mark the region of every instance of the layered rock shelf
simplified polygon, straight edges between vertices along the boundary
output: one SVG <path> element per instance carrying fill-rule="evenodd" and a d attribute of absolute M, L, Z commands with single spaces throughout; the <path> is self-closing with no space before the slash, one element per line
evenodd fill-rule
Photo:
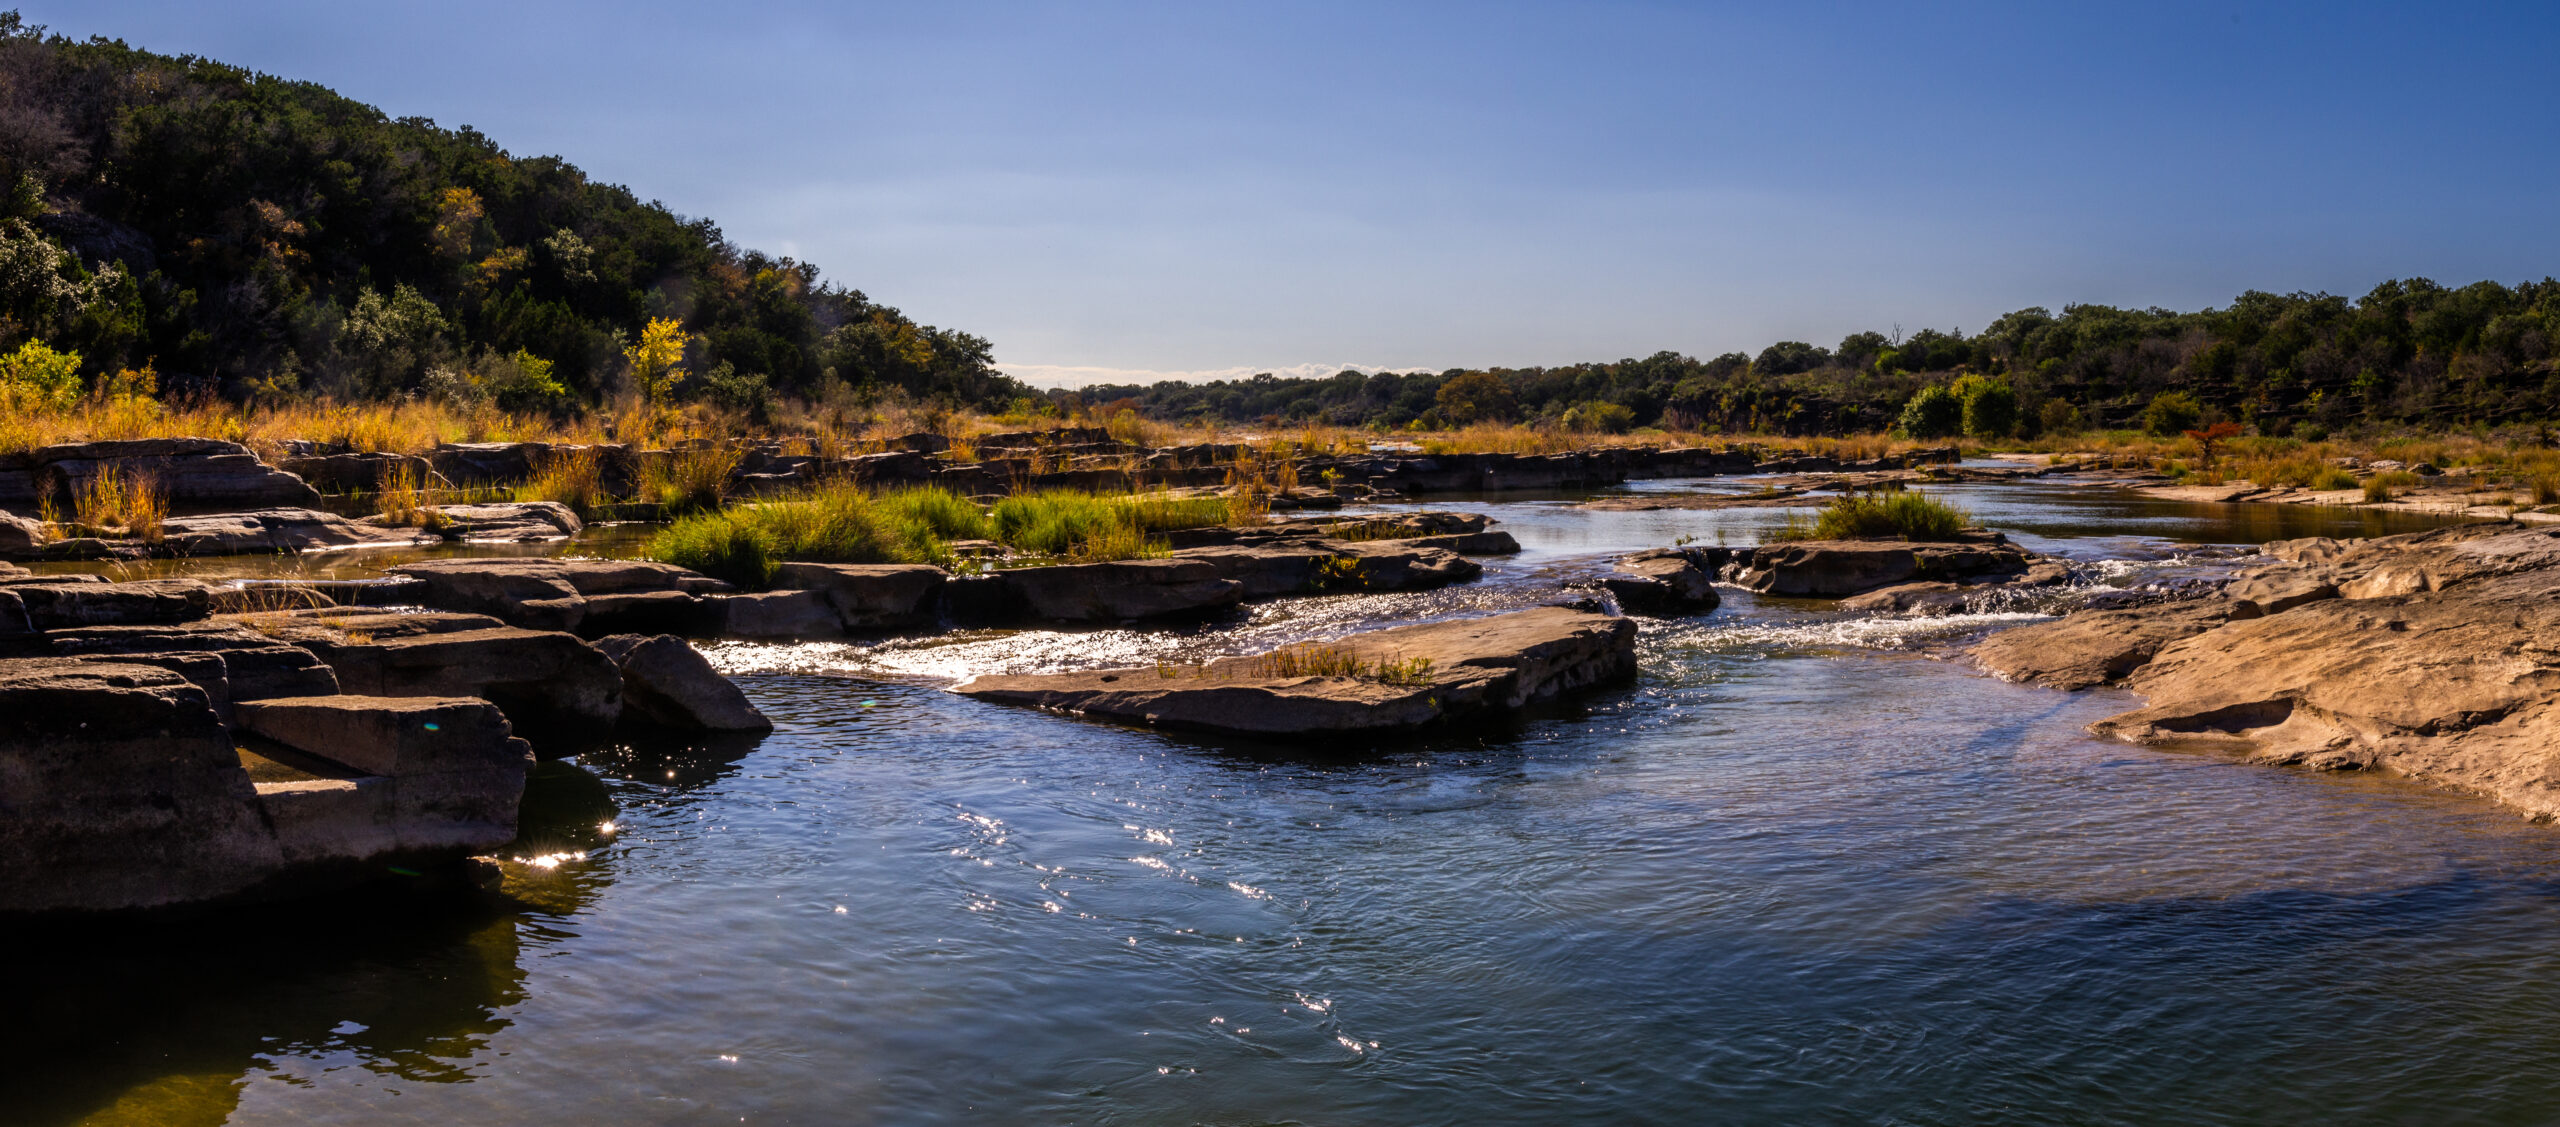
<path fill-rule="evenodd" d="M 1268 738 L 1313 735 L 1375 735 L 1503 714 L 1633 676 L 1635 625 L 1625 618 L 1568 607 L 1542 607 L 1486 618 L 1392 628 L 1276 654 L 1226 658 L 1200 665 L 973 678 L 954 687 L 963 696 L 1095 719 L 1173 729 Z"/>
<path fill-rule="evenodd" d="M 2069 689 L 2116 682 L 2145 698 L 2146 706 L 2099 722 L 2092 731 L 2139 743 L 2226 748 L 2263 762 L 2337 769 L 2379 769 L 2489 795 L 2537 818 L 2560 817 L 2560 650 L 2560 531 L 2496 522 L 2360 541 L 2298 540 L 2266 547 L 2274 562 L 2244 573 L 2223 595 L 2135 609 L 2085 612 L 1995 635 L 1972 651 L 1982 667 L 2004 677 Z"/>

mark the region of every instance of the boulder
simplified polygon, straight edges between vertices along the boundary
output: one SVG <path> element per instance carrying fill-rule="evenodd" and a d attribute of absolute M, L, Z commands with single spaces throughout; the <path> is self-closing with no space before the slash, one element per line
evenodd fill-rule
<path fill-rule="evenodd" d="M 519 805 L 533 753 L 489 701 L 468 698 L 347 696 L 339 695 L 242 704 L 238 709 L 240 730 L 298 753 L 291 758 L 309 778 L 260 783 L 257 788 L 285 863 L 343 863 L 425 851 L 465 854 L 500 848 L 515 838 Z"/>
<path fill-rule="evenodd" d="M 776 581 L 778 589 L 821 592 L 835 612 L 842 630 L 855 631 L 926 626 L 935 621 L 939 591 L 950 576 L 942 568 L 925 565 L 866 565 L 818 563 L 785 563 L 780 566 Z"/>
<path fill-rule="evenodd" d="M 205 583 L 188 578 L 117 582 L 40 581 L 12 584 L 35 628 L 48 631 L 90 626 L 170 624 L 204 619 L 210 612 L 211 592 Z"/>
<path fill-rule="evenodd" d="M 1261 737 L 1325 734 L 1382 734 L 1507 713 L 1589 687 L 1629 679 L 1635 671 L 1635 625 L 1625 618 L 1564 607 L 1542 607 L 1492 617 L 1394 628 L 1276 654 L 1224 659 L 1193 668 L 1168 667 L 974 678 L 953 688 L 964 696 L 1093 718 L 1158 727 Z M 1359 673 L 1339 672 L 1353 661 L 1362 666 Z M 1311 665 L 1337 672 L 1303 673 Z"/>
<path fill-rule="evenodd" d="M 2072 574 L 2068 565 L 2056 559 L 2035 559 L 2023 573 L 1992 575 L 1941 581 L 1924 580 L 1891 586 L 1841 600 L 1838 609 L 1853 613 L 1935 615 L 1974 613 L 2015 607 L 2033 591 L 2068 584 Z"/>
<path fill-rule="evenodd" d="M 2152 660 L 2164 647 L 2220 627 L 2234 617 L 2237 609 L 2225 599 L 2199 599 L 2131 609 L 2078 611 L 2053 622 L 2017 627 L 1994 634 L 1971 649 L 1972 658 L 1980 667 L 2004 679 L 2068 690 L 2082 689 L 2118 680 Z"/>
<path fill-rule="evenodd" d="M 676 635 L 619 635 L 600 640 L 596 646 L 620 667 L 623 683 L 623 724 L 642 720 L 658 726 L 689 731 L 771 731 L 772 724 L 735 685 L 717 672 L 701 654 Z"/>
<path fill-rule="evenodd" d="M 1130 560 L 1016 569 L 1000 573 L 1000 578 L 1033 617 L 1070 622 L 1103 622 L 1202 614 L 1236 604 L 1242 596 L 1242 583 L 1220 577 L 1216 568 L 1202 560 L 1173 558 Z"/>
<path fill-rule="evenodd" d="M 1440 548 L 1466 555 L 1507 555 L 1519 553 L 1523 548 L 1508 531 L 1490 530 L 1418 537 L 1403 541 L 1410 546 L 1420 548 Z"/>
<path fill-rule="evenodd" d="M 167 669 L 56 658 L 0 660 L 0 813 L 0 913 L 148 908 L 240 893 L 273 875 L 281 860 L 277 845 L 262 823 L 252 785 L 204 691 Z"/>
<path fill-rule="evenodd" d="M 431 538 L 410 530 L 369 525 L 322 511 L 298 508 L 174 517 L 164 520 L 160 553 L 185 557 L 310 551 L 339 548 L 407 545 Z"/>
<path fill-rule="evenodd" d="M 1686 552 L 1676 549 L 1658 549 L 1641 552 L 1616 560 L 1611 567 L 1616 574 L 1596 580 L 1597 584 L 1611 592 L 1628 612 L 1653 617 L 1678 617 L 1708 613 L 1719 607 L 1721 599 L 1713 584 L 1713 575 Z"/>
<path fill-rule="evenodd" d="M 51 538 L 42 521 L 0 512 L 0 560 L 37 558 L 42 552 Z"/>
<path fill-rule="evenodd" d="M 1995 532 L 1953 542 L 1923 542 L 1884 540 L 1797 541 L 1759 546 L 1734 578 L 1738 583 L 1757 592 L 1784 596 L 1840 598 L 1914 580 L 1947 580 L 2026 571 L 2032 557 Z"/>

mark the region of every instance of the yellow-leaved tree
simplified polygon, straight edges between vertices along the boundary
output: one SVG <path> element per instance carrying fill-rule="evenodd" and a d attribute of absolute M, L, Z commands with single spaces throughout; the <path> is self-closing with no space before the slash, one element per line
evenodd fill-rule
<path fill-rule="evenodd" d="M 29 340 L 14 352 L 0 356 L 0 406 L 12 412 L 67 412 L 79 399 L 83 388 L 79 373 L 82 358 L 78 352 L 58 351 L 39 341 Z"/>
<path fill-rule="evenodd" d="M 664 407 L 670 403 L 675 386 L 685 378 L 684 353 L 690 339 L 677 320 L 660 318 L 647 322 L 638 341 L 625 348 L 625 358 L 630 366 L 632 384 L 650 407 Z"/>

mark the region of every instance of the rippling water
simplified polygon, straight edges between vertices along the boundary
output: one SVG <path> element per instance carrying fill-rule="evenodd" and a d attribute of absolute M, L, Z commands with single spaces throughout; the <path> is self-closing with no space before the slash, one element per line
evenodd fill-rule
<path fill-rule="evenodd" d="M 1521 604 L 1610 551 L 1779 520 L 1773 511 L 1590 513 L 1557 501 L 1489 505 L 1531 549 L 1467 589 L 1310 601 L 1190 634 L 1025 632 L 879 645 L 716 648 L 779 728 L 760 742 L 616 749 L 542 769 L 508 899 L 452 914 L 362 898 L 41 949 L 13 960 L 0 1104 L 27 1122 L 456 1123 L 1849 1123 L 2546 1122 L 2559 1102 L 2560 836 L 2485 803 L 2385 779 L 2314 775 L 2093 741 L 2080 728 L 2131 699 L 2007 686 L 1931 654 L 2028 613 L 1869 620 L 1737 592 L 1709 619 L 1645 627 L 1639 684 L 1503 728 L 1380 747 L 1232 745 L 1075 722 L 953 698 L 937 686 L 967 672 L 1150 660 Z M 2276 536 L 2199 505 L 2160 509 L 2110 493 L 1990 486 L 1962 496 L 1985 519 L 2087 562 L 2099 583 L 2216 566 L 2192 545 Z"/>

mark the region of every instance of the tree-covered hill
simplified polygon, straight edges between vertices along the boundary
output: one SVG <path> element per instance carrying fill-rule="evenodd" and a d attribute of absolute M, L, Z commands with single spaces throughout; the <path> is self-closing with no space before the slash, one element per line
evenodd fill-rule
<path fill-rule="evenodd" d="M 516 158 L 476 131 L 386 115 L 314 84 L 260 75 L 204 59 L 158 55 L 109 40 L 50 37 L 8 12 L 0 20 L 0 349 L 34 339 L 81 354 L 86 375 L 156 365 L 164 390 L 248 397 L 323 393 L 351 399 L 406 392 L 460 377 L 537 402 L 550 394 L 523 373 L 523 358 L 547 363 L 566 404 L 612 393 L 625 346 L 651 318 L 677 318 L 694 337 L 687 353 L 697 377 L 678 392 L 754 400 L 760 388 L 810 395 L 830 379 L 967 404 L 1000 404 L 1028 390 L 992 369 L 989 343 L 966 333 L 923 326 L 862 293 L 821 282 L 817 267 L 734 247 L 709 220 L 688 220 L 554 157 Z"/>
<path fill-rule="evenodd" d="M 2547 421 L 2560 416 L 2560 283 L 2547 279 L 2513 286 L 2486 280 L 2454 290 L 2420 278 L 2382 283 L 2358 301 L 2325 294 L 2245 293 L 2228 307 L 2188 313 L 2081 305 L 2010 312 L 1976 334 L 1922 330 L 1906 337 L 1860 331 L 1830 349 L 1794 341 L 1703 360 L 1669 352 L 1611 363 L 1431 374 L 1345 372 L 1327 379 L 1287 380 L 1264 376 L 1214 383 L 1092 387 L 1080 393 L 1089 400 L 1135 399 L 1155 417 L 1404 425 L 1416 421 L 1612 419 L 1633 426 L 1665 421 L 1727 431 L 1766 431 L 1794 435 L 1881 430 L 1893 424 L 1917 390 L 1971 373 L 2011 385 L 2023 428 L 2072 419 L 2091 425 L 2129 425 L 2163 392 L 2183 392 L 2219 414 L 2272 432 L 2378 423 L 2443 426 Z"/>

